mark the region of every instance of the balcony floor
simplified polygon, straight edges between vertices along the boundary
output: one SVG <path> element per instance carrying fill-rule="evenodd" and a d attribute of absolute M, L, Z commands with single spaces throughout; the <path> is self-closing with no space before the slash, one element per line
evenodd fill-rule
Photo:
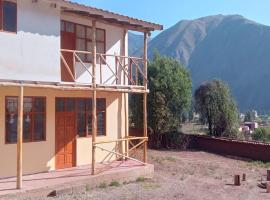
<path fill-rule="evenodd" d="M 154 166 L 149 164 L 143 165 L 138 163 L 134 161 L 129 160 L 127 161 L 115 161 L 108 164 L 97 164 L 96 169 L 96 175 L 92 176 L 91 173 L 91 169 L 90 165 L 83 166 L 60 170 L 23 176 L 23 187 L 20 191 L 16 189 L 16 177 L 10 178 L 0 179 L 0 196 L 13 195 L 30 195 L 46 196 L 55 190 L 60 191 L 64 189 L 70 189 L 78 187 L 85 187 L 86 183 L 90 187 L 94 187 L 99 186 L 100 183 L 104 182 L 109 183 L 113 180 L 116 180 L 120 182 L 129 181 L 133 181 L 140 176 L 152 178 L 154 170 Z"/>

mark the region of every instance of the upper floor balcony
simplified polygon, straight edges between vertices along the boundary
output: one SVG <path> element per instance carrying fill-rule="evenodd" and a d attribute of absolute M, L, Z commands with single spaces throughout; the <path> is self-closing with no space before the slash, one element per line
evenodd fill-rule
<path fill-rule="evenodd" d="M 96 61 L 93 65 L 93 52 L 64 49 L 61 49 L 61 80 L 65 82 L 81 84 L 91 84 L 95 83 L 99 87 L 113 87 L 121 89 L 122 88 L 130 88 L 140 90 L 147 90 L 146 83 L 148 82 L 146 73 L 145 64 L 146 61 L 143 58 L 109 54 L 96 53 Z M 95 66 L 95 69 L 92 68 Z"/>

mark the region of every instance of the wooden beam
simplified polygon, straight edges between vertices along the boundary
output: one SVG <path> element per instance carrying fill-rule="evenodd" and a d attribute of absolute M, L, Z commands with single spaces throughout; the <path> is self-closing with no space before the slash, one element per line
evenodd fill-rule
<path fill-rule="evenodd" d="M 129 127 L 128 110 L 128 96 L 127 94 L 123 94 L 124 96 L 124 107 L 125 123 L 125 137 L 126 139 L 129 135 Z M 124 56 L 123 61 L 124 69 L 126 72 L 126 60 L 125 55 L 126 57 L 126 52 L 127 48 L 126 47 L 127 31 L 128 30 L 124 29 L 123 34 L 123 43 L 122 47 L 123 51 L 122 56 Z M 126 156 L 129 156 L 129 142 L 127 141 L 125 141 L 125 152 Z M 124 83 L 123 83 L 125 86 L 126 82 L 126 77 L 124 73 L 123 79 Z"/>
<path fill-rule="evenodd" d="M 18 113 L 17 130 L 17 189 L 21 189 L 22 187 L 22 151 L 23 133 L 23 100 L 24 90 L 23 86 L 20 86 L 20 91 L 18 105 Z"/>
<path fill-rule="evenodd" d="M 144 73 L 146 78 L 147 78 L 148 62 L 147 60 L 148 56 L 147 52 L 148 46 L 148 32 L 145 32 L 144 35 Z M 144 130 L 144 137 L 147 137 L 147 104 L 147 93 L 144 93 L 143 96 L 143 112 Z M 146 164 L 147 160 L 147 141 L 144 145 L 144 161 Z M 147 89 L 147 80 L 144 79 L 144 85 L 146 91 Z"/>
<path fill-rule="evenodd" d="M 94 144 L 96 141 L 97 129 L 97 125 L 96 106 L 97 97 L 96 84 L 96 60 L 97 56 L 96 47 L 96 21 L 92 21 L 92 74 L 93 76 L 92 81 L 93 91 L 92 96 L 93 94 L 92 101 L 92 175 L 96 174 L 95 173 L 95 166 L 96 158 L 95 160 L 96 151 L 96 147 Z"/>

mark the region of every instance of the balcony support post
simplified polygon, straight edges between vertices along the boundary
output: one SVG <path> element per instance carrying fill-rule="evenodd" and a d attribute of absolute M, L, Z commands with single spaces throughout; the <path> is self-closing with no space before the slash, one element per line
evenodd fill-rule
<path fill-rule="evenodd" d="M 125 138 L 128 138 L 129 134 L 129 128 L 128 111 L 128 94 L 124 93 L 124 102 L 125 126 Z M 122 49 L 123 61 L 124 71 L 125 71 L 127 71 L 126 60 L 126 53 L 127 47 L 126 49 L 127 39 L 127 29 L 124 29 L 123 34 L 123 42 Z M 129 142 L 127 139 L 125 142 L 125 155 L 128 156 L 129 156 Z M 123 80 L 125 86 L 126 84 L 126 77 L 125 72 L 123 74 Z"/>
<path fill-rule="evenodd" d="M 24 90 L 23 86 L 20 86 L 20 90 L 18 106 L 18 113 L 17 130 L 17 189 L 21 189 L 22 187 L 22 152 L 23 134 L 23 102 Z"/>
<path fill-rule="evenodd" d="M 145 90 L 147 90 L 147 80 L 148 63 L 147 57 L 148 57 L 147 51 L 148 49 L 148 37 L 149 33 L 147 32 L 145 32 L 144 35 L 144 72 L 146 79 L 144 79 L 144 84 Z M 144 137 L 147 137 L 147 122 L 147 93 L 145 92 L 143 95 L 143 112 L 144 130 Z M 144 157 L 143 162 L 146 163 L 147 161 L 147 142 L 145 142 L 144 145 Z"/>
<path fill-rule="evenodd" d="M 96 146 L 95 146 L 97 131 L 97 123 L 96 108 L 97 100 L 96 81 L 96 59 L 97 55 L 96 48 L 96 22 L 94 19 L 92 22 L 92 76 L 93 74 L 92 81 L 92 85 L 93 89 L 92 96 L 92 170 L 91 174 L 94 175 L 95 173 L 95 166 L 96 158 L 95 160 L 96 152 Z"/>

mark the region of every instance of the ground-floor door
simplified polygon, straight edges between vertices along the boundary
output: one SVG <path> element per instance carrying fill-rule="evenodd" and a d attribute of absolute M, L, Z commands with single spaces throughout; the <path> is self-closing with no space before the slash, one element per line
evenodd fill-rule
<path fill-rule="evenodd" d="M 74 167 L 76 164 L 76 122 L 75 103 L 74 99 L 70 98 L 56 98 L 56 120 L 55 124 L 56 130 L 55 129 L 56 155 L 56 169 L 60 169 Z"/>

